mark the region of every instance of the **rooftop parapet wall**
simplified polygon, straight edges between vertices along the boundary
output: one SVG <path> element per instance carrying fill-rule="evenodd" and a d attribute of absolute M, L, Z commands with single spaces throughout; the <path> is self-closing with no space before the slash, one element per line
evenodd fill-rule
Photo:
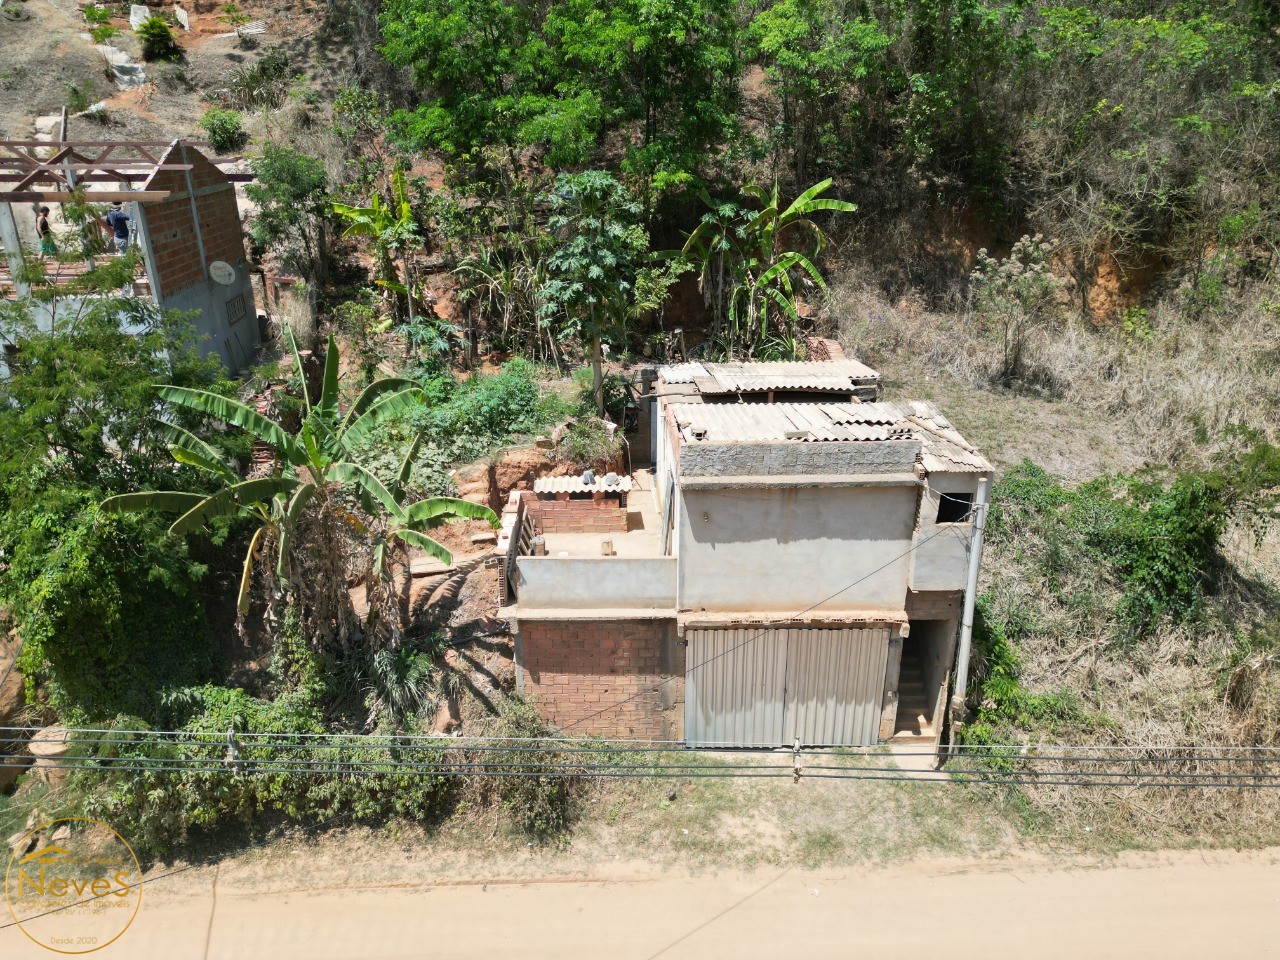
<path fill-rule="evenodd" d="M 781 442 L 723 443 L 696 442 L 682 445 L 679 456 L 681 475 L 693 477 L 724 476 L 764 476 L 895 473 L 911 473 L 922 449 L 919 440 L 891 440 L 878 442 L 822 443 L 791 441 Z"/>

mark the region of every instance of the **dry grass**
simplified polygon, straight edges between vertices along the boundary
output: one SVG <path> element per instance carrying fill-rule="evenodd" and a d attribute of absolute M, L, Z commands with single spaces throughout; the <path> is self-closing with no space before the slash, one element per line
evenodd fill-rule
<path fill-rule="evenodd" d="M 1048 427 L 1047 441 L 1061 435 L 1081 453 L 1077 463 L 1048 443 L 1051 458 L 1032 457 L 1048 469 L 1074 480 L 1143 463 L 1176 466 L 1201 465 L 1214 453 L 1226 427 L 1239 423 L 1275 440 L 1280 433 L 1280 305 L 1265 282 L 1233 290 L 1216 311 L 1196 321 L 1182 308 L 1183 292 L 1175 290 L 1157 302 L 1135 329 L 1097 328 L 1079 318 L 1063 318 L 1032 332 L 1024 378 L 1011 388 L 995 387 L 992 378 L 999 365 L 999 348 L 962 312 L 939 312 L 912 298 L 890 302 L 869 285 L 850 281 L 834 284 L 824 313 L 850 351 L 883 371 L 891 385 L 957 403 L 956 421 L 976 420 L 975 441 L 995 444 L 994 456 L 1007 465 L 1029 449 L 1017 441 L 1028 431 Z M 1023 421 L 986 425 L 981 420 L 992 415 Z M 1012 442 L 1014 457 L 1002 454 L 1001 447 Z"/>
<path fill-rule="evenodd" d="M 1002 471 L 1028 458 L 1071 483 L 1152 466 L 1184 470 L 1206 467 L 1229 440 L 1225 427 L 1242 423 L 1274 441 L 1280 431 L 1280 307 L 1265 282 L 1231 289 L 1217 309 L 1195 320 L 1183 309 L 1183 291 L 1171 290 L 1128 330 L 1096 328 L 1075 317 L 1038 330 L 1030 343 L 1024 378 L 1009 388 L 993 384 L 1000 351 L 963 312 L 940 312 L 911 297 L 890 302 L 869 284 L 846 282 L 834 284 L 825 313 L 849 351 L 885 372 L 889 397 L 923 396 L 934 400 Z M 1121 592 L 1093 567 L 1067 570 L 1052 590 L 1037 570 L 1046 545 L 1033 530 L 992 546 L 984 563 L 982 588 L 1002 610 L 1015 610 L 1033 625 L 1017 646 L 1021 684 L 1032 694 L 1066 694 L 1080 704 L 1080 719 L 1024 732 L 1029 741 L 1150 746 L 1173 744 L 1280 744 L 1280 657 L 1266 649 L 1245 649 L 1241 639 L 1275 613 L 1280 595 L 1280 531 L 1260 540 L 1242 528 L 1231 532 L 1224 543 L 1217 591 L 1196 623 L 1163 626 L 1141 642 L 1118 643 L 1113 612 Z M 1028 823 L 1039 836 L 1072 840 L 1110 845 L 1173 846 L 1194 842 L 1254 845 L 1280 840 L 1280 790 L 1087 788 L 1043 786 L 1020 793 Z"/>

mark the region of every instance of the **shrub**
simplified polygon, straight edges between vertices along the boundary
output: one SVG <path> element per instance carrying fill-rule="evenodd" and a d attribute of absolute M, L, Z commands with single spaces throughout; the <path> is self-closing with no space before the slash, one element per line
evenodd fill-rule
<path fill-rule="evenodd" d="M 102 26 L 108 24 L 111 19 L 111 12 L 105 7 L 92 3 L 87 5 L 83 8 L 82 13 L 87 23 L 93 26 Z"/>
<path fill-rule="evenodd" d="M 224 98 L 228 105 L 243 110 L 274 109 L 280 106 L 286 97 L 290 76 L 288 59 L 282 51 L 274 49 L 253 65 L 236 70 L 230 76 Z"/>
<path fill-rule="evenodd" d="M 148 61 L 168 61 L 180 59 L 182 52 L 169 25 L 161 16 L 151 16 L 142 23 L 137 31 L 142 47 L 144 59 Z"/>
<path fill-rule="evenodd" d="M 197 586 L 206 568 L 189 557 L 185 545 L 165 536 L 165 523 L 151 516 L 99 516 L 94 492 L 71 493 L 49 492 L 36 501 L 24 500 L 23 509 L 0 516 L 0 541 L 9 562 L 1 583 L 3 603 L 10 607 L 24 637 L 22 668 L 30 693 L 42 682 L 59 713 L 89 720 L 107 719 L 121 711 L 155 718 L 163 690 L 207 679 L 213 663 L 208 627 Z"/>
<path fill-rule="evenodd" d="M 124 828 L 142 857 L 161 857 L 189 838 L 189 833 L 237 825 L 263 831 L 284 820 L 310 825 L 333 818 L 377 822 L 393 817 L 428 820 L 443 813 L 448 796 L 445 776 L 401 769 L 393 764 L 405 758 L 426 765 L 439 765 L 444 755 L 432 747 L 416 747 L 409 758 L 393 740 L 343 749 L 341 762 L 359 767 L 363 773 L 307 772 L 303 766 L 334 762 L 336 752 L 312 738 L 326 731 L 320 706 L 305 689 L 268 699 L 255 698 L 238 689 L 207 685 L 184 692 L 195 712 L 180 729 L 191 736 L 180 745 L 160 747 L 126 735 L 115 737 L 126 742 L 87 748 L 100 759 L 162 757 L 202 761 L 201 769 L 100 769 L 81 775 L 93 792 L 88 811 Z M 268 734 L 274 747 L 248 737 L 239 737 L 234 776 L 228 776 L 226 731 Z M 120 729 L 147 729 L 137 718 L 121 717 L 116 724 Z"/>
<path fill-rule="evenodd" d="M 627 399 L 624 377 L 615 373 L 607 373 L 603 375 L 602 386 L 606 411 L 615 423 L 621 423 Z M 575 369 L 572 375 L 573 382 L 578 391 L 578 414 L 585 417 L 596 415 L 593 374 L 590 366 Z"/>
<path fill-rule="evenodd" d="M 69 82 L 66 85 L 66 105 L 69 113 L 79 113 L 87 110 L 93 102 L 96 91 L 92 81 L 86 81 L 83 85 Z"/>
<path fill-rule="evenodd" d="M 244 146 L 248 138 L 243 128 L 241 114 L 236 111 L 213 106 L 207 109 L 199 121 L 199 125 L 206 133 L 215 152 L 225 154 L 233 152 Z"/>
<path fill-rule="evenodd" d="M 572 763 L 572 756 L 549 749 L 544 751 L 515 754 L 513 771 L 522 775 L 498 777 L 497 791 L 504 808 L 516 826 L 525 833 L 541 840 L 552 839 L 564 834 L 571 826 L 585 781 L 581 776 L 568 775 L 562 771 Z M 499 718 L 499 735 L 511 738 L 550 738 L 550 730 L 535 710 L 523 701 L 515 700 L 504 703 Z"/>
<path fill-rule="evenodd" d="M 556 450 L 556 458 L 577 468 L 601 466 L 612 460 L 621 448 L 621 437 L 618 430 L 611 430 L 607 424 L 595 417 L 576 419 L 570 423 Z"/>

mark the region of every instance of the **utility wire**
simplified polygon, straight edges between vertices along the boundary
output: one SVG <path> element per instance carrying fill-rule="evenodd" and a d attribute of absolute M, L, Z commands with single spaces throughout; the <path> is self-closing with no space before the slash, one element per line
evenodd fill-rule
<path fill-rule="evenodd" d="M 1094 772 L 1091 779 L 1081 779 L 1081 773 L 1066 771 L 1002 771 L 986 769 L 942 770 L 943 776 L 922 778 L 918 774 L 886 768 L 830 767 L 801 769 L 798 774 L 792 767 L 759 768 L 750 766 L 666 769 L 556 765 L 541 766 L 536 769 L 471 769 L 465 764 L 450 767 L 422 764 L 398 771 L 403 775 L 448 776 L 482 778 L 722 779 L 784 779 L 894 781 L 907 781 L 958 785 L 1107 787 L 1195 789 L 1209 787 L 1226 787 L 1242 789 L 1280 789 L 1280 775 L 1216 774 L 1201 775 L 1205 779 L 1189 779 L 1190 774 Z M 244 776 L 294 773 L 357 776 L 372 776 L 388 773 L 367 766 L 343 766 L 323 764 L 238 770 L 219 765 L 193 771 L 197 773 Z M 41 769 L 79 770 L 99 773 L 190 772 L 192 768 L 136 762 L 119 766 L 86 766 L 82 764 L 52 763 Z"/>

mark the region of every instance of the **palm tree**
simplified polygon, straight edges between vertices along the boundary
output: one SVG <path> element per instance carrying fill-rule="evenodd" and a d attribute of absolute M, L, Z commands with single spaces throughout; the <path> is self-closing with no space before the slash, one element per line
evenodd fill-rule
<path fill-rule="evenodd" d="M 296 435 L 246 404 L 205 391 L 173 386 L 159 386 L 158 394 L 169 402 L 240 427 L 274 449 L 275 459 L 270 476 L 242 479 L 213 447 L 178 425 L 165 423 L 162 432 L 176 461 L 210 472 L 223 486 L 212 494 L 155 491 L 118 495 L 102 502 L 106 511 L 157 510 L 180 514 L 169 529 L 174 536 L 203 531 L 218 518 L 249 517 L 257 524 L 244 559 L 238 601 L 241 616 L 248 611 L 255 574 L 273 550 L 276 564 L 267 570 L 273 593 L 300 605 L 304 623 L 319 642 L 348 646 L 360 632 L 347 586 L 348 564 L 341 546 L 356 536 L 372 547 L 366 567 L 371 586 L 394 580 L 389 558 L 398 546 L 407 585 L 408 546 L 420 548 L 448 564 L 451 553 L 425 532 L 439 524 L 461 518 L 486 520 L 495 528 L 501 524 L 490 508 L 457 498 L 434 498 L 404 506 L 405 490 L 422 436 L 409 445 L 390 488 L 352 458 L 378 425 L 423 403 L 422 390 L 408 379 L 382 378 L 366 387 L 344 415 L 339 412 L 339 354 L 335 339 L 330 335 L 320 397 L 312 402 L 296 346 L 289 336 L 295 368 L 302 385 L 304 416 Z M 394 642 L 407 624 L 407 603 L 401 603 L 400 624 L 391 631 Z M 293 544 L 304 534 L 309 549 L 300 557 Z"/>
<path fill-rule="evenodd" d="M 850 202 L 820 197 L 833 182 L 829 178 L 808 188 L 783 210 L 776 179 L 771 191 L 753 184 L 742 191 L 758 203 L 758 210 L 714 202 L 706 193 L 701 196 L 711 209 L 688 237 L 681 253 L 692 257 L 699 266 L 704 297 L 716 313 L 729 354 L 742 350 L 749 356 L 769 340 L 771 314 L 777 314 L 777 335 L 785 345 L 784 352 L 795 353 L 794 325 L 798 323 L 795 282 L 806 278 L 822 289 L 826 284 L 813 261 L 827 244 L 826 235 L 810 217 L 819 211 L 853 212 L 858 208 Z M 809 240 L 807 250 L 796 249 L 806 235 Z M 725 291 L 726 273 L 731 280 L 730 290 Z"/>

